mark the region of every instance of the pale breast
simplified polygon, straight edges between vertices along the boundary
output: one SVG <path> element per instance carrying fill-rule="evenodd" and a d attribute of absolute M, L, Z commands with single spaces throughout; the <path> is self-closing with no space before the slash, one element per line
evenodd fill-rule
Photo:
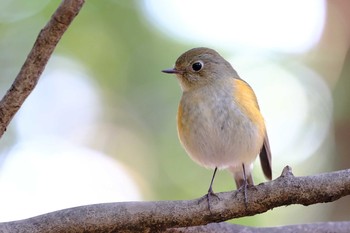
<path fill-rule="evenodd" d="M 210 168 L 219 167 L 224 168 L 228 166 L 234 166 L 254 161 L 262 145 L 263 137 L 259 136 L 260 129 L 254 124 L 241 107 L 234 102 L 232 93 L 228 90 L 217 90 L 204 89 L 184 93 L 181 100 L 178 111 L 178 132 L 180 140 L 182 144 L 192 159 L 201 165 Z"/>

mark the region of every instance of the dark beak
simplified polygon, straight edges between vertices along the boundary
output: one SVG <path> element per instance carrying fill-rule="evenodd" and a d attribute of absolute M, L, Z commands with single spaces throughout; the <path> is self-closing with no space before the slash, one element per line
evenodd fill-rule
<path fill-rule="evenodd" d="M 162 70 L 162 72 L 169 74 L 181 74 L 182 72 L 173 68 L 169 69 Z"/>

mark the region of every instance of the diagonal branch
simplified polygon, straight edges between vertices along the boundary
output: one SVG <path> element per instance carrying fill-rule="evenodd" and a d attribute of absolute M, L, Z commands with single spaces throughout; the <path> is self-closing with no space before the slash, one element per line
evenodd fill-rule
<path fill-rule="evenodd" d="M 219 222 L 234 218 L 253 215 L 265 212 L 276 207 L 293 204 L 311 205 L 316 203 L 331 202 L 350 194 L 350 169 L 305 177 L 294 177 L 288 165 L 283 171 L 281 176 L 275 180 L 255 186 L 249 186 L 247 190 L 248 194 L 248 205 L 245 209 L 243 192 L 238 191 L 218 193 L 218 199 L 212 198 L 210 203 L 211 211 L 208 210 L 207 198 L 201 198 L 193 200 L 173 201 L 112 203 L 99 204 L 77 207 L 58 211 L 24 220 L 5 223 L 0 223 L 0 232 L 15 232 L 19 229 L 25 229 L 29 232 L 65 232 L 74 230 L 76 232 L 133 232 L 137 231 L 150 232 L 164 231 L 169 228 L 175 228 L 204 225 L 210 223 Z"/>
<path fill-rule="evenodd" d="M 25 100 L 29 95 L 36 85 L 51 55 L 60 39 L 75 17 L 79 12 L 85 0 L 63 0 L 61 4 L 52 16 L 50 21 L 47 24 L 40 32 L 34 45 L 19 73 L 8 91 L 0 102 L 0 137 L 2 136 L 10 122 Z"/>

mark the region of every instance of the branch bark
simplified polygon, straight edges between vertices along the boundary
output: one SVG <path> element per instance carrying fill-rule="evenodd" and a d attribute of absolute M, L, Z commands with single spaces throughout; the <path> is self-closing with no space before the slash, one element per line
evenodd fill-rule
<path fill-rule="evenodd" d="M 77 207 L 58 211 L 24 220 L 4 223 L 0 223 L 0 232 L 20 232 L 24 230 L 37 233 L 49 232 L 160 232 L 172 228 L 176 228 L 205 225 L 210 223 L 221 222 L 229 219 L 253 215 L 265 212 L 276 207 L 293 204 L 311 205 L 311 204 L 334 201 L 342 197 L 350 194 L 350 169 L 334 172 L 305 177 L 296 177 L 292 174 L 291 169 L 287 166 L 280 177 L 272 181 L 254 186 L 249 186 L 247 190 L 248 198 L 248 204 L 245 208 L 243 191 L 239 190 L 217 194 L 218 198 L 212 198 L 209 211 L 206 197 L 193 200 L 147 202 L 132 202 L 99 204 Z M 178 232 L 187 232 L 177 228 Z"/>
<path fill-rule="evenodd" d="M 33 90 L 37 83 L 51 55 L 60 39 L 75 17 L 79 12 L 85 0 L 63 0 L 61 4 L 57 9 L 45 27 L 41 30 L 33 47 L 14 82 L 3 98 L 0 102 L 0 138 L 4 133 L 8 125 L 25 100 Z"/>
<path fill-rule="evenodd" d="M 316 223 L 308 224 L 292 225 L 276 227 L 272 227 L 260 228 L 237 225 L 225 223 L 213 223 L 203 226 L 199 226 L 183 228 L 170 229 L 165 231 L 165 233 L 194 233 L 198 232 L 205 233 L 215 233 L 213 232 L 222 233 L 231 233 L 235 232 L 254 233 L 297 233 L 331 233 L 329 232 L 338 233 L 350 233 L 350 222 L 327 222 L 325 223 Z"/>

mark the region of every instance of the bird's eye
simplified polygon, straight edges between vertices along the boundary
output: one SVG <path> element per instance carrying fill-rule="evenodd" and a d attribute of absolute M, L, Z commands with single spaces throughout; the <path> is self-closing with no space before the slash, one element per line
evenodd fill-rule
<path fill-rule="evenodd" d="M 200 61 L 198 61 L 194 63 L 193 62 L 192 67 L 193 71 L 197 71 L 196 72 L 200 71 L 203 67 L 203 63 Z"/>

